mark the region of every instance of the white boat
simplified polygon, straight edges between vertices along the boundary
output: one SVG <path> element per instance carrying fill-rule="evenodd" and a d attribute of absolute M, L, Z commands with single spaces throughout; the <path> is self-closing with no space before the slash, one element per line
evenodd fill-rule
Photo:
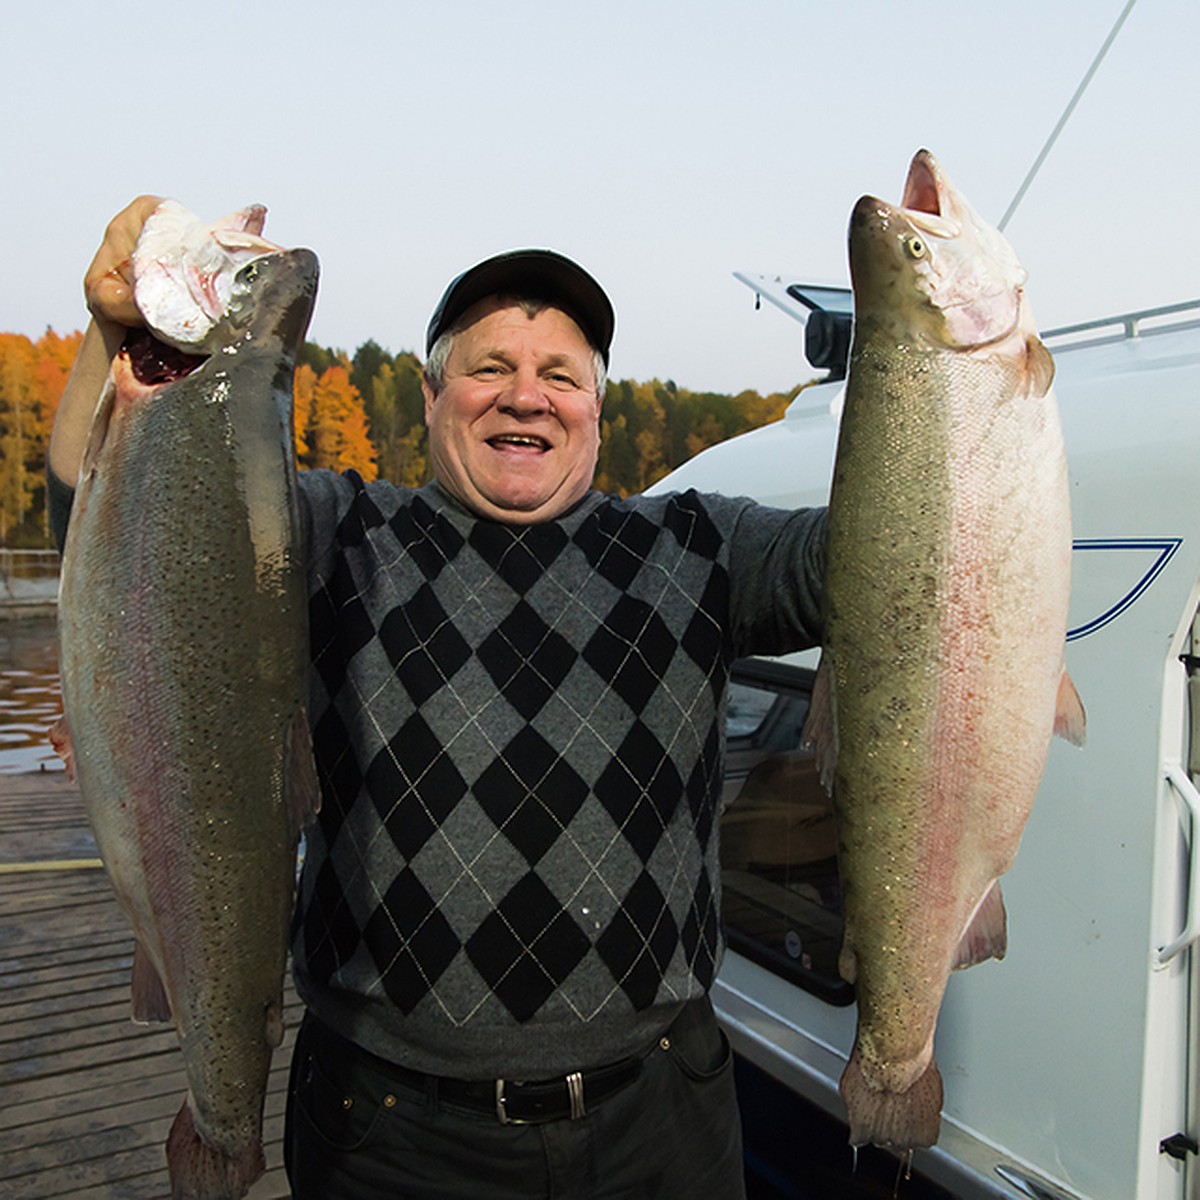
<path fill-rule="evenodd" d="M 1200 305 L 1198 301 L 1045 332 L 1057 365 L 1056 385 L 1070 465 L 1075 545 L 1067 663 L 1088 711 L 1088 744 L 1080 751 L 1056 739 L 1016 864 L 1003 883 L 1010 922 L 1008 957 L 957 973 L 949 982 L 935 1043 L 946 1094 L 938 1146 L 916 1155 L 915 1170 L 956 1196 L 1090 1200 L 1183 1200 L 1200 1196 L 1196 1149 L 1200 1106 L 1200 661 Z M 738 1056 L 840 1119 L 837 1084 L 854 1037 L 853 991 L 836 976 L 840 921 L 829 821 L 810 760 L 796 747 L 817 653 L 738 663 L 730 709 L 729 762 L 723 830 L 725 912 L 731 945 L 713 997 Z M 783 277 L 741 276 L 760 296 L 806 322 L 814 359 L 831 346 L 830 379 L 801 391 L 782 420 L 709 449 L 676 470 L 653 489 L 717 491 L 787 507 L 826 503 L 843 389 L 836 370 L 850 305 L 845 289 L 812 289 Z M 756 1145 L 752 1123 L 747 1129 L 748 1161 L 784 1180 L 792 1168 L 771 1145 Z"/>

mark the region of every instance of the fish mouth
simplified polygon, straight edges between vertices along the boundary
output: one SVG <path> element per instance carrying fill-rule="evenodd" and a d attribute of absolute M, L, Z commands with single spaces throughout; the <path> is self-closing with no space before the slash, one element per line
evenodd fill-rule
<path fill-rule="evenodd" d="M 960 236 L 962 223 L 948 210 L 951 206 L 947 183 L 936 160 L 929 151 L 921 149 L 914 157 L 910 165 L 901 203 L 905 215 L 916 228 L 937 237 L 954 238 Z"/>
<path fill-rule="evenodd" d="M 127 359 L 133 376 L 139 384 L 149 388 L 155 388 L 172 383 L 190 374 L 202 365 L 209 356 L 187 353 L 159 339 L 147 327 L 130 329 L 122 345 L 122 353 Z"/>

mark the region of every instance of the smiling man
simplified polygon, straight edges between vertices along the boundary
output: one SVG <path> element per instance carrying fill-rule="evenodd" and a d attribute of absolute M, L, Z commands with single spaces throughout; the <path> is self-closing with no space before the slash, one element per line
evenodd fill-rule
<path fill-rule="evenodd" d="M 526 251 L 497 256 L 457 279 L 431 321 L 424 389 L 434 471 L 442 484 L 482 516 L 525 524 L 556 517 L 582 498 L 590 486 L 599 449 L 599 426 L 608 345 L 614 324 L 607 298 L 584 272 L 568 260 L 546 251 Z M 529 295 L 559 295 L 571 284 L 575 317 L 550 302 L 486 292 L 499 284 L 521 287 Z M 579 325 L 582 321 L 605 350 L 598 351 Z"/>
<path fill-rule="evenodd" d="M 296 1200 L 383 1197 L 589 1200 L 696 1196 L 734 1200 L 745 1195 L 730 1054 L 707 997 L 723 951 L 717 829 L 724 754 L 723 712 L 731 662 L 746 654 L 778 654 L 817 643 L 825 526 L 822 511 L 788 512 L 698 493 L 624 499 L 592 491 L 614 311 L 600 285 L 574 262 L 548 250 L 501 253 L 453 280 L 428 324 L 425 398 L 434 480 L 417 490 L 319 470 L 301 474 L 312 649 L 310 717 L 324 804 L 307 837 L 293 945 L 297 987 L 308 1009 L 292 1059 L 286 1158 Z M 142 199 L 114 220 L 84 285 L 95 319 L 58 416 L 49 462 L 59 516 L 65 516 L 95 394 L 124 325 L 140 320 L 112 267 L 125 261 L 151 203 Z"/>

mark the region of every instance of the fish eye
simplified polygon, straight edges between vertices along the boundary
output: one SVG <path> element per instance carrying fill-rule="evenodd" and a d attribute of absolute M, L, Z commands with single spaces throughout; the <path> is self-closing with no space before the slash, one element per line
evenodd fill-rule
<path fill-rule="evenodd" d="M 903 240 L 904 249 L 909 258 L 916 260 L 924 257 L 927 251 L 925 243 L 922 238 L 915 234 L 908 234 Z"/>

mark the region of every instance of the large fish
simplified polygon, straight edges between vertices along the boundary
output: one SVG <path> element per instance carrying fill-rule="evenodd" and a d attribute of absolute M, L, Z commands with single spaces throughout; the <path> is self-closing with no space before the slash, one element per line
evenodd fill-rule
<path fill-rule="evenodd" d="M 1081 745 L 1085 717 L 1064 665 L 1071 549 L 1067 471 L 1052 384 L 1053 359 L 1038 338 L 1024 295 L 1025 273 L 1002 234 L 981 221 L 926 150 L 911 163 L 901 207 L 864 196 L 852 212 L 849 235 L 855 326 L 829 513 L 826 639 L 809 728 L 837 813 L 846 927 L 839 971 L 857 986 L 857 1040 L 841 1083 L 853 1142 L 908 1150 L 933 1144 L 939 1132 L 943 1085 L 933 1056 L 934 1029 L 950 971 L 1005 952 L 1005 915 L 997 880 L 1012 864 L 1055 731 Z"/>
<path fill-rule="evenodd" d="M 63 559 L 59 613 L 61 674 L 69 753 L 107 871 L 136 936 L 133 983 L 134 1019 L 175 1021 L 190 1089 L 168 1137 L 167 1154 L 174 1196 L 214 1200 L 242 1197 L 263 1170 L 262 1108 L 271 1054 L 283 1035 L 282 996 L 298 833 L 317 801 L 306 715 L 306 601 L 292 445 L 291 380 L 316 293 L 317 262 L 309 250 L 282 252 L 264 242 L 225 258 L 225 305 L 183 336 L 197 353 L 174 352 L 148 333 L 130 334 L 100 401 L 78 484 Z M 152 215 L 133 260 L 135 276 L 156 274 L 160 225 Z M 151 323 L 161 317 L 164 293 L 135 287 L 135 295 Z M 210 277 L 202 291 L 216 297 Z"/>

